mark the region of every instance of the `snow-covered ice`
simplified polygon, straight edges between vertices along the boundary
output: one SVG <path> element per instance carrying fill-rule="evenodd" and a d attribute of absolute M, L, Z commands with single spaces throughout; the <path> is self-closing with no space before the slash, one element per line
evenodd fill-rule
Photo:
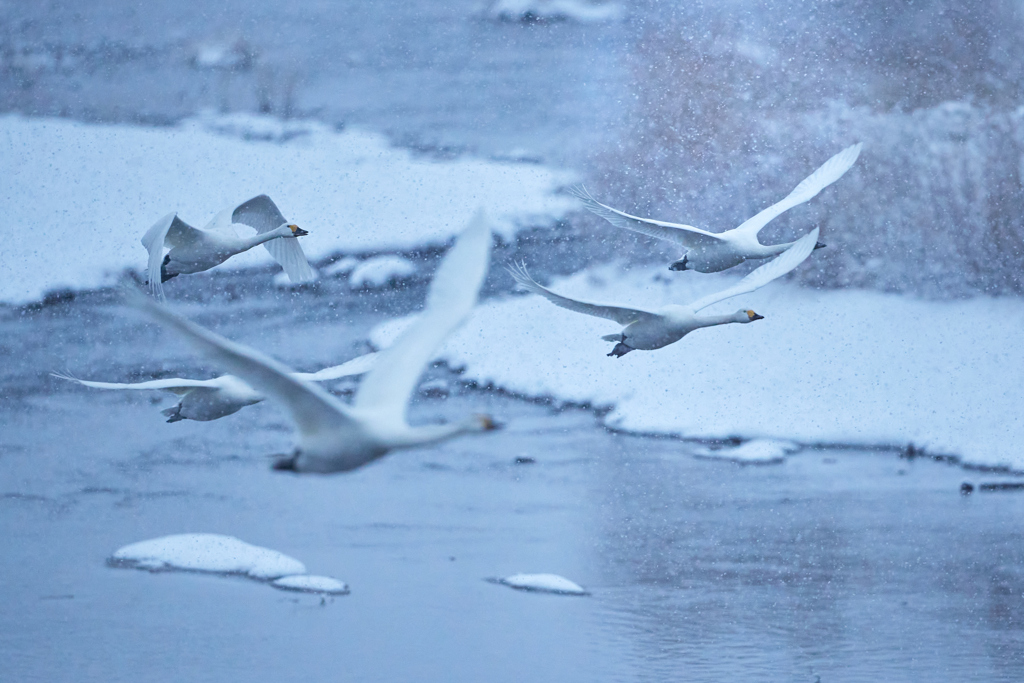
<path fill-rule="evenodd" d="M 626 431 L 708 438 L 765 438 L 793 440 L 804 444 L 901 445 L 912 443 L 930 453 L 959 456 L 971 463 L 1024 469 L 1024 419 L 1019 410 L 1024 379 L 1024 357 L 1018 352 L 1024 323 L 1024 300 L 982 297 L 955 301 L 927 301 L 905 296 L 853 290 L 815 290 L 779 283 L 716 305 L 708 313 L 752 308 L 766 318 L 750 325 L 726 325 L 697 331 L 658 352 L 635 351 L 620 359 L 605 357 L 612 345 L 599 336 L 620 330 L 618 324 L 561 309 L 536 296 L 516 296 L 485 302 L 447 343 L 439 356 L 453 367 L 466 367 L 465 378 L 529 396 L 551 396 L 564 401 L 612 407 L 605 424 Z M 666 278 L 663 265 L 627 270 L 615 264 L 593 268 L 552 284 L 555 291 L 588 300 L 654 309 L 669 303 L 685 303 L 734 281 L 734 276 L 690 274 Z M 373 331 L 370 342 L 380 348 L 401 329 L 400 320 Z"/>
<path fill-rule="evenodd" d="M 329 577 L 303 574 L 282 577 L 273 581 L 271 585 L 276 588 L 290 591 L 337 595 L 344 595 L 350 592 L 347 583 Z"/>
<path fill-rule="evenodd" d="M 700 448 L 694 452 L 695 457 L 704 459 L 723 460 L 745 464 L 775 464 L 784 462 L 786 456 L 801 449 L 801 445 L 788 441 L 765 439 L 753 439 L 738 446 L 713 449 L 709 448 Z"/>
<path fill-rule="evenodd" d="M 0 301 L 20 303 L 39 299 L 47 290 L 87 288 L 108 284 L 126 267 L 144 270 L 147 254 L 138 240 L 155 220 L 175 209 L 184 221 L 201 227 L 216 213 L 262 193 L 271 195 L 288 218 L 311 232 L 301 240 L 304 251 L 314 261 L 337 252 L 381 251 L 442 244 L 464 228 L 477 208 L 484 207 L 496 232 L 508 240 L 522 227 L 552 224 L 575 208 L 574 200 L 554 193 L 574 178 L 570 174 L 536 165 L 467 158 L 443 161 L 424 158 L 391 146 L 383 136 L 355 130 L 337 131 L 325 125 L 238 114 L 224 117 L 201 116 L 167 128 L 120 125 L 95 125 L 51 118 L 0 116 L 0 203 L 4 208 L 5 247 L 0 253 Z M 266 250 L 257 248 L 236 256 L 218 268 L 239 268 L 272 262 Z"/>
<path fill-rule="evenodd" d="M 505 21 L 573 21 L 583 23 L 611 21 L 620 19 L 623 15 L 623 8 L 620 4 L 613 2 L 596 3 L 585 0 L 494 0 L 487 9 L 485 14 L 488 18 Z"/>
<path fill-rule="evenodd" d="M 521 573 L 495 580 L 497 583 L 521 590 L 570 595 L 588 595 L 587 591 L 576 583 L 559 575 L 546 573 L 530 574 Z"/>
<path fill-rule="evenodd" d="M 118 565 L 154 571 L 177 570 L 226 574 L 240 574 L 261 580 L 270 580 L 289 575 L 305 574 L 306 568 L 301 562 L 280 552 L 246 543 L 234 537 L 216 534 L 198 533 L 187 533 L 167 536 L 135 543 L 122 547 L 113 554 L 112 562 Z"/>
<path fill-rule="evenodd" d="M 325 277 L 337 277 L 348 274 L 361 262 L 358 258 L 351 256 L 344 256 L 325 267 L 322 272 Z"/>
<path fill-rule="evenodd" d="M 379 288 L 398 282 L 409 277 L 417 271 L 416 265 L 407 259 L 396 255 L 382 255 L 373 257 L 361 262 L 352 269 L 348 284 L 354 289 L 366 287 Z"/>

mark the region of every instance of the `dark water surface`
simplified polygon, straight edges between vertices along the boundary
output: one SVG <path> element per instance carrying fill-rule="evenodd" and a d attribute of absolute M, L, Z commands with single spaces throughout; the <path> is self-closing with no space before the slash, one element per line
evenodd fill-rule
<path fill-rule="evenodd" d="M 264 110 L 278 115 L 311 116 L 332 123 L 362 125 L 391 135 L 396 141 L 439 151 L 469 149 L 483 154 L 534 157 L 557 163 L 577 161 L 605 142 L 630 105 L 622 56 L 629 36 L 636 31 L 629 23 L 523 25 L 482 19 L 487 2 L 475 0 L 380 2 L 302 2 L 231 0 L 216 2 L 109 0 L 89 2 L 0 2 L 0 110 L 106 121 L 172 122 L 204 108 L 232 111 Z M 242 45 L 251 58 L 232 69 L 197 67 L 195 59 L 205 47 Z"/>
<path fill-rule="evenodd" d="M 298 477 L 269 471 L 267 455 L 290 448 L 289 424 L 273 404 L 260 404 L 217 422 L 164 424 L 154 395 L 90 390 L 47 377 L 46 370 L 68 368 L 85 378 L 127 381 L 163 374 L 206 377 L 212 374 L 190 350 L 101 293 L 41 308 L 0 310 L 0 345 L 4 350 L 0 420 L 0 592 L 0 640 L 5 680 L 156 681 L 356 681 L 722 681 L 1021 680 L 1024 675 L 1024 496 L 1014 493 L 959 495 L 960 482 L 998 479 L 922 458 L 908 461 L 891 452 L 805 450 L 778 466 L 748 467 L 695 459 L 687 442 L 611 433 L 599 427 L 593 412 L 549 406 L 464 387 L 443 367 L 429 372 L 453 388 L 449 398 L 420 396 L 413 405 L 413 421 L 452 419 L 485 409 L 508 423 L 505 431 L 392 455 L 349 475 Z M 422 299 L 422 287 L 382 295 L 350 293 L 337 281 L 297 294 L 252 289 L 233 302 L 220 295 L 176 308 L 234 338 L 249 342 L 307 370 L 365 351 L 365 332 L 388 311 L 410 311 Z M 109 568 L 104 561 L 122 544 L 183 531 L 224 533 L 290 554 L 316 572 L 346 580 L 353 593 L 326 603 L 242 579 Z M 527 594 L 484 581 L 522 571 L 562 573 L 593 593 L 583 598 Z M 269 274 L 195 276 L 187 292 L 234 291 Z"/>

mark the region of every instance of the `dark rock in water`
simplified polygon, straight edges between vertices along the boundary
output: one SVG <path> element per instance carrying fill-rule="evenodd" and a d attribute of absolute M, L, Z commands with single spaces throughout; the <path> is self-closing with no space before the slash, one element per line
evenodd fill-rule
<path fill-rule="evenodd" d="M 963 482 L 960 487 L 960 491 L 961 495 L 967 496 L 972 494 L 974 490 L 974 486 L 970 483 L 966 482 Z"/>
<path fill-rule="evenodd" d="M 525 464 L 533 464 L 537 462 L 534 458 L 526 456 L 519 456 L 515 458 L 514 463 L 518 465 Z"/>
<path fill-rule="evenodd" d="M 984 483 L 980 484 L 979 489 L 981 491 L 987 491 L 991 492 L 996 491 L 1024 491 L 1024 482 L 997 482 L 993 483 Z"/>

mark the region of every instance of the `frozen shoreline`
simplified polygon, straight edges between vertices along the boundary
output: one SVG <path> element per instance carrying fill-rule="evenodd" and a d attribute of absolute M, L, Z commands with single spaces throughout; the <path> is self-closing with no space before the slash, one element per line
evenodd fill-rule
<path fill-rule="evenodd" d="M 538 165 L 465 158 L 441 161 L 416 156 L 407 150 L 392 147 L 384 137 L 363 131 L 339 131 L 315 122 L 283 122 L 273 118 L 239 114 L 228 116 L 201 116 L 170 128 L 85 124 L 67 120 L 10 115 L 0 117 L 0 174 L 7 180 L 0 189 L 0 202 L 7 210 L 2 234 L 8 239 L 0 258 L 0 301 L 19 303 L 37 300 L 48 291 L 62 288 L 85 289 L 109 284 L 124 268 L 144 269 L 147 254 L 138 240 L 155 220 L 175 209 L 185 221 L 202 228 L 215 213 L 263 192 L 273 197 L 287 217 L 311 232 L 302 242 L 306 255 L 315 260 L 339 252 L 413 248 L 442 244 L 463 228 L 477 207 L 485 208 L 497 234 L 510 240 L 520 228 L 554 223 L 576 207 L 573 199 L 553 194 L 574 176 Z M 233 258 L 221 267 L 242 268 L 272 262 L 265 249 L 255 249 Z"/>
<path fill-rule="evenodd" d="M 635 351 L 620 359 L 605 358 L 611 344 L 599 338 L 620 328 L 612 322 L 571 313 L 534 296 L 517 296 L 485 302 L 443 351 L 442 358 L 454 367 L 465 367 L 465 378 L 527 396 L 611 407 L 604 424 L 623 431 L 700 438 L 786 439 L 806 444 L 913 445 L 930 454 L 955 455 L 970 464 L 1024 470 L 1024 454 L 1016 445 L 1024 439 L 1024 418 L 1018 415 L 1024 363 L 1015 351 L 1024 321 L 1024 301 L 986 298 L 948 302 L 924 301 L 908 297 L 853 290 L 816 291 L 779 283 L 752 294 L 718 304 L 710 313 L 750 307 L 767 318 L 750 326 L 725 326 L 697 331 L 676 344 L 654 352 Z M 554 283 L 555 291 L 594 301 L 656 308 L 671 302 L 685 302 L 720 286 L 727 277 L 687 274 L 679 278 L 657 266 L 626 271 L 611 265 L 593 268 Z M 385 345 L 397 326 L 381 326 L 370 338 L 375 345 Z"/>

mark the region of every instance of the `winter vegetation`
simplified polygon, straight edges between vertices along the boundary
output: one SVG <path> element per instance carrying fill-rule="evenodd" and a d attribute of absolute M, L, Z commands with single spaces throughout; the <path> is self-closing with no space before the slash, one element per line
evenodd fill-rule
<path fill-rule="evenodd" d="M 741 8 L 737 3 L 695 3 L 667 10 L 662 22 L 649 22 L 632 57 L 634 107 L 618 145 L 600 157 L 589 188 L 609 203 L 628 212 L 720 231 L 733 227 L 786 194 L 807 172 L 849 143 L 864 142 L 864 153 L 856 168 L 816 200 L 779 219 L 764 232 L 766 239 L 791 238 L 818 224 L 829 248 L 820 254 L 816 268 L 802 268 L 791 277 L 813 286 L 859 287 L 937 297 L 1024 293 L 1024 195 L 1020 168 L 1024 155 L 1024 112 L 1019 99 L 1024 73 L 1015 45 L 1024 17 L 1018 4 L 999 1 L 967 6 L 945 0 L 894 6 L 881 14 L 867 4 L 788 2 L 767 10 Z M 645 261 L 664 247 L 644 238 L 631 238 L 633 259 Z M 992 32 L 993 25 L 1017 28 Z"/>

